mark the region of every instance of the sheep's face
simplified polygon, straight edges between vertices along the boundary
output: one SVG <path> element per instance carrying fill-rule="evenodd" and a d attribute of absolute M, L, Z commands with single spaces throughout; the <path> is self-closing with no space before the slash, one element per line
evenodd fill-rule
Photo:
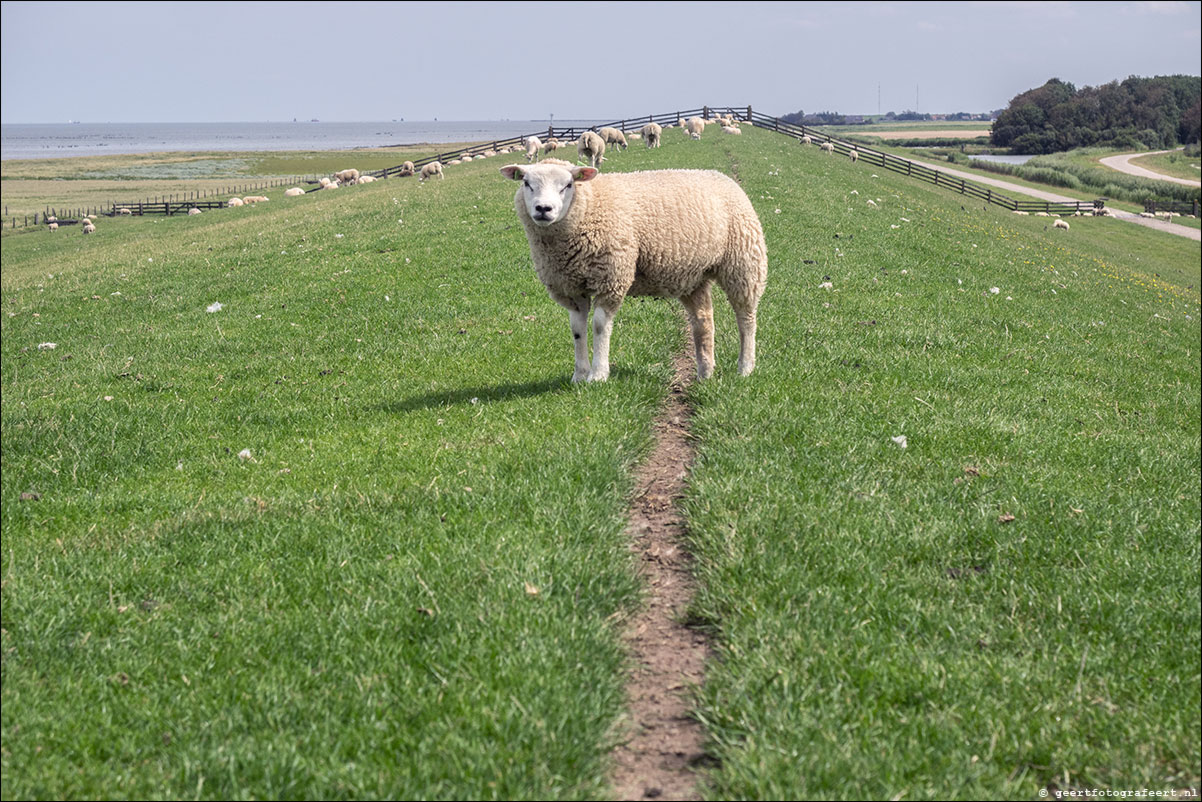
<path fill-rule="evenodd" d="M 532 222 L 539 227 L 549 226 L 561 220 L 568 214 L 575 195 L 576 182 L 592 180 L 599 172 L 592 167 L 566 166 L 543 163 L 528 166 L 510 165 L 501 168 L 502 174 L 511 179 L 523 182 L 518 193 Z"/>

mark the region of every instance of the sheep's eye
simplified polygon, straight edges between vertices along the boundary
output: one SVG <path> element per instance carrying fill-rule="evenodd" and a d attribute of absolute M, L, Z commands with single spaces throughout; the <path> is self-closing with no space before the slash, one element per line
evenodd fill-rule
<path fill-rule="evenodd" d="M 570 184 L 566 185 L 561 189 L 561 193 L 563 193 L 567 191 L 569 189 L 573 186 L 570 182 Z"/>
<path fill-rule="evenodd" d="M 524 187 L 528 189 L 532 187 L 531 186 L 528 180 L 524 180 L 523 183 Z"/>

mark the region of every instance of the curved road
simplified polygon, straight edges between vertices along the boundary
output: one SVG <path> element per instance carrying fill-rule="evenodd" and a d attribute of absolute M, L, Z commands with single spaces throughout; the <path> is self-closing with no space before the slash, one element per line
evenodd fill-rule
<path fill-rule="evenodd" d="M 931 169 L 977 183 L 999 187 L 1013 193 L 1025 195 L 1053 202 L 1076 202 L 1081 200 L 1049 192 L 1029 188 L 1009 182 L 950 169 L 945 166 L 926 163 L 911 159 L 916 164 L 920 164 Z M 1136 214 L 1116 210 L 1115 218 L 1202 242 L 1202 230 L 1192 228 L 1159 219 L 1143 218 Z"/>
<path fill-rule="evenodd" d="M 1170 150 L 1145 153 L 1137 153 L 1121 154 L 1100 159 L 1101 164 L 1111 169 L 1128 174 L 1140 177 L 1171 182 L 1194 187 L 1202 187 L 1202 181 L 1198 181 L 1170 176 L 1141 167 L 1130 164 L 1130 160 L 1135 157 L 1155 155 L 1174 152 Z"/>

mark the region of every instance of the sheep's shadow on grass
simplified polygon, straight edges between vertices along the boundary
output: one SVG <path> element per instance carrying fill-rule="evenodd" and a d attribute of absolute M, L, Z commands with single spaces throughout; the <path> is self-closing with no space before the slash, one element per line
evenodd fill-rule
<path fill-rule="evenodd" d="M 586 383 L 575 384 L 570 381 L 570 374 L 562 374 L 557 376 L 534 381 L 512 383 L 493 386 L 464 387 L 385 402 L 374 407 L 378 411 L 394 414 L 451 407 L 470 404 L 473 398 L 478 403 L 493 403 L 533 397 L 555 392 L 569 391 L 578 387 L 588 387 Z M 612 370 L 609 381 L 620 380 L 624 377 L 638 375 L 635 371 L 618 368 Z"/>

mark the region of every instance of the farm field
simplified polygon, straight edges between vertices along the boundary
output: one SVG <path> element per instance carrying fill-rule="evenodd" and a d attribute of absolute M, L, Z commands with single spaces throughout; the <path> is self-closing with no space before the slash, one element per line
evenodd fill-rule
<path fill-rule="evenodd" d="M 534 276 L 500 157 L 447 168 L 445 181 L 396 179 L 270 203 L 189 217 L 100 220 L 97 233 L 19 231 L 0 240 L 3 549 L 0 758 L 4 798 L 599 798 L 611 793 L 609 749 L 624 736 L 621 627 L 644 593 L 622 530 L 633 468 L 645 456 L 685 330 L 678 303 L 630 298 L 615 320 L 609 383 L 574 386 L 568 319 Z M 1201 779 L 1200 714 L 1200 255 L 1195 242 L 1103 218 L 1075 218 L 1068 233 L 989 207 L 748 127 L 740 137 L 667 131 L 663 148 L 612 153 L 605 169 L 715 168 L 740 180 L 764 222 L 770 261 L 755 374 L 736 376 L 737 336 L 728 304 L 716 298 L 716 378 L 689 389 L 697 457 L 683 501 L 700 588 L 689 620 L 712 634 L 716 653 L 694 703 L 711 741 L 701 778 L 707 798 L 1030 798 L 1047 789 L 1196 787 Z"/>
<path fill-rule="evenodd" d="M 12 218 L 17 218 L 19 228 L 24 218 L 51 208 L 67 209 L 105 207 L 112 201 L 134 201 L 197 192 L 223 192 L 231 188 L 248 187 L 279 177 L 325 175 L 353 166 L 362 170 L 374 170 L 392 166 L 411 158 L 459 148 L 459 143 L 376 149 L 359 149 L 338 151 L 159 153 L 64 159 L 12 160 L 3 162 L 0 175 L 0 194 L 10 231 Z"/>
<path fill-rule="evenodd" d="M 833 135 L 840 131 L 850 134 L 860 134 L 884 138 L 924 139 L 929 138 L 935 139 L 958 138 L 974 139 L 978 137 L 989 135 L 992 123 L 984 121 L 882 121 L 874 123 L 845 126 L 817 126 L 825 130 L 829 130 Z"/>

